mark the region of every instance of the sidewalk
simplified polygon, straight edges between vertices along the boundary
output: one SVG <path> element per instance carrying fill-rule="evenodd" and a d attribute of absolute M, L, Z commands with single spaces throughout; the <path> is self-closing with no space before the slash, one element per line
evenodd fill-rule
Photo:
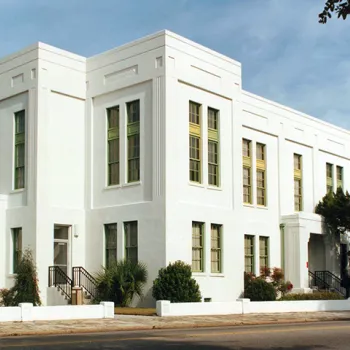
<path fill-rule="evenodd" d="M 203 316 L 169 317 L 165 318 L 145 316 L 138 316 L 116 315 L 114 319 L 82 320 L 60 321 L 20 322 L 12 322 L 0 323 L 0 337 L 11 336 L 60 334 L 81 333 L 126 331 L 137 330 L 160 329 L 185 328 L 212 327 L 218 327 L 248 325 L 292 323 L 317 322 L 339 320 L 350 320 L 350 311 L 342 312 L 326 312 L 304 313 L 270 314 L 257 314 L 214 316 Z"/>

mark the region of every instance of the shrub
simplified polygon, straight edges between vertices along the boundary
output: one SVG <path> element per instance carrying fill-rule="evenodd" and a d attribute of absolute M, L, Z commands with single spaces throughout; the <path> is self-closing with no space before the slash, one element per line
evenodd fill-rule
<path fill-rule="evenodd" d="M 97 294 L 93 301 L 93 302 L 97 303 L 101 301 L 113 301 L 116 306 L 120 306 L 122 307 L 129 306 L 135 296 L 143 297 L 143 288 L 148 278 L 148 274 L 146 266 L 142 263 L 138 262 L 136 263 L 129 260 L 123 260 L 116 262 L 108 268 L 104 268 L 96 277 L 97 285 Z"/>
<path fill-rule="evenodd" d="M 276 294 L 279 295 L 283 296 L 289 292 L 293 289 L 293 284 L 289 281 L 285 281 L 284 278 L 284 273 L 282 269 L 276 267 L 272 268 L 264 267 L 260 269 L 260 277 L 264 279 L 273 285 L 276 291 Z"/>
<path fill-rule="evenodd" d="M 2 300 L 2 304 L 5 306 L 16 306 L 22 303 L 31 303 L 35 306 L 40 306 L 41 302 L 39 294 L 38 281 L 36 267 L 30 250 L 26 250 L 22 256 L 20 261 L 18 265 L 14 286 L 10 289 L 2 289 L 0 292 L 0 296 Z"/>
<path fill-rule="evenodd" d="M 344 297 L 334 292 L 315 292 L 311 293 L 290 294 L 284 296 L 279 300 L 283 301 L 312 300 L 342 300 L 345 298 Z"/>
<path fill-rule="evenodd" d="M 171 263 L 165 268 L 160 269 L 158 276 L 153 283 L 153 290 L 152 295 L 157 300 L 168 300 L 173 303 L 188 302 L 201 302 L 201 295 L 198 284 L 192 277 L 192 271 L 190 266 L 181 261 L 178 261 L 172 264 Z"/>
<path fill-rule="evenodd" d="M 271 283 L 269 283 L 262 278 L 257 278 L 255 279 L 250 281 L 247 285 L 244 292 L 244 298 L 248 298 L 252 301 L 272 301 L 276 300 L 276 291 L 274 287 Z"/>
<path fill-rule="evenodd" d="M 13 301 L 13 292 L 11 289 L 7 289 L 3 288 L 5 289 L 0 289 L 0 306 L 11 306 Z"/>

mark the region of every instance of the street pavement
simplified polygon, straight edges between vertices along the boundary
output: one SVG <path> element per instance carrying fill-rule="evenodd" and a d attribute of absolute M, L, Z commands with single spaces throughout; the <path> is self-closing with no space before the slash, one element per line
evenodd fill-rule
<path fill-rule="evenodd" d="M 288 324 L 243 326 L 212 328 L 137 331 L 72 335 L 17 337 L 0 338 L 0 349 L 47 349 L 51 350 L 58 349 L 152 349 L 205 349 L 221 350 L 230 349 L 255 350 L 267 349 L 274 350 L 306 350 L 317 349 L 326 350 L 330 349 L 345 350 L 350 349 L 350 321 L 327 322 L 300 324 Z"/>

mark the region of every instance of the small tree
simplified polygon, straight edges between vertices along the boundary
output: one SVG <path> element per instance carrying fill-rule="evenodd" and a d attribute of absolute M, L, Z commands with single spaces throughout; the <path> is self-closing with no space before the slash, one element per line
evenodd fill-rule
<path fill-rule="evenodd" d="M 315 212 L 320 215 L 324 218 L 324 222 L 330 234 L 334 236 L 337 239 L 348 231 L 350 231 L 350 196 L 348 192 L 344 194 L 343 189 L 339 187 L 335 193 L 329 191 L 316 206 Z"/>
<path fill-rule="evenodd" d="M 26 303 L 31 303 L 35 306 L 40 306 L 41 302 L 39 292 L 37 273 L 36 267 L 30 250 L 26 250 L 23 255 L 20 261 L 18 266 L 17 271 L 15 278 L 15 282 L 14 286 L 10 289 L 7 295 L 7 300 L 8 306 L 16 306 L 21 303 L 28 302 Z"/>
<path fill-rule="evenodd" d="M 112 301 L 118 306 L 125 307 L 130 305 L 134 297 L 134 296 L 143 297 L 143 288 L 148 278 L 148 274 L 146 266 L 140 262 L 133 262 L 129 260 L 122 260 L 116 262 L 109 267 L 104 269 L 96 275 L 97 285 L 97 295 L 95 298 L 94 302 L 107 301 L 105 300 Z"/>
<path fill-rule="evenodd" d="M 175 263 L 171 263 L 165 268 L 160 269 L 158 276 L 153 283 L 153 297 L 157 300 L 168 300 L 173 303 L 188 302 L 201 302 L 201 294 L 196 280 L 192 278 L 192 271 L 190 266 L 181 261 L 176 261 Z"/>

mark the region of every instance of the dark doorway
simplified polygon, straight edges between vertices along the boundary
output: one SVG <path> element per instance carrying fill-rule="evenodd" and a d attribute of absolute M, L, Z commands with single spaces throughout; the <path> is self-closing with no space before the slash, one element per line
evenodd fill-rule
<path fill-rule="evenodd" d="M 341 275 L 341 279 L 344 280 L 344 279 L 347 274 L 347 258 L 348 260 L 347 253 L 347 244 L 341 244 L 340 247 L 340 266 L 341 272 L 340 270 Z"/>

